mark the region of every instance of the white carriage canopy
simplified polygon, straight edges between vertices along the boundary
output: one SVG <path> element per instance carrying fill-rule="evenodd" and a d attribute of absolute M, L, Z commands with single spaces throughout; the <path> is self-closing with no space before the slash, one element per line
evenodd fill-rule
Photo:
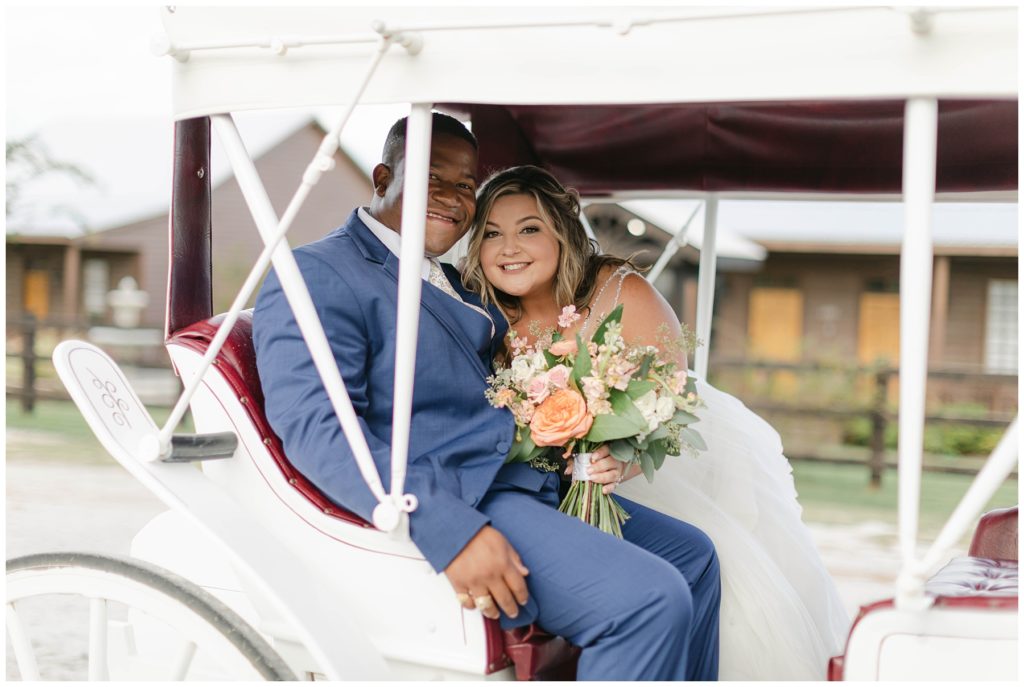
<path fill-rule="evenodd" d="M 814 197 L 881 197 L 903 203 L 905 228 L 901 261 L 900 530 L 905 565 L 899 603 L 919 603 L 926 570 L 959 535 L 1015 461 L 1011 438 L 998 451 L 998 467 L 981 475 L 926 557 L 915 554 L 931 275 L 930 207 L 935 198 L 1015 199 L 1017 186 L 1017 11 L 1015 7 L 859 8 L 414 8 L 406 7 L 224 8 L 180 6 L 161 9 L 166 35 L 154 39 L 154 52 L 172 57 L 179 161 L 210 142 L 208 116 L 223 141 L 267 247 L 221 328 L 227 330 L 271 259 L 283 280 L 299 284 L 289 296 L 338 415 L 368 484 L 381 505 L 373 520 L 382 529 L 393 531 L 416 506 L 414 496 L 403 494 L 420 286 L 416 261 L 404 261 L 400 273 L 391 494 L 385 494 L 292 256 L 281 241 L 306 193 L 328 164 L 341 130 L 355 104 L 410 103 L 401 254 L 422 254 L 431 107 L 468 116 L 480 141 L 480 173 L 511 164 L 539 163 L 587 197 L 692 196 L 706 199 L 696 333 L 709 344 L 715 264 L 714 230 L 718 198 L 780 194 Z M 229 114 L 240 110 L 342 106 L 346 112 L 326 136 L 284 215 L 276 217 Z M 172 239 L 177 265 L 170 276 L 168 332 L 209 315 L 209 254 L 195 238 L 209 233 L 208 189 L 189 171 L 176 174 Z M 166 439 L 192 393 L 187 389 L 162 433 Z M 695 373 L 706 375 L 707 345 L 696 352 Z M 206 364 L 224 340 L 212 342 Z"/>

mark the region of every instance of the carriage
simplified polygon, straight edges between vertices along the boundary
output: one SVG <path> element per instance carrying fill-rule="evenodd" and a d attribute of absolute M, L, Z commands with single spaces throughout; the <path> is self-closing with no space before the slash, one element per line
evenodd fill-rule
<path fill-rule="evenodd" d="M 7 630 L 23 679 L 38 679 L 37 658 L 18 609 L 20 601 L 42 594 L 77 594 L 90 598 L 89 679 L 572 679 L 578 648 L 536 626 L 510 631 L 454 602 L 451 587 L 428 565 L 407 534 L 415 498 L 403 492 L 421 282 L 414 260 L 400 270 L 391 490 L 384 491 L 284 236 L 306 196 L 330 165 L 342 128 L 358 103 L 410 103 L 401 254 L 422 255 L 431 110 L 435 107 L 469 119 L 480 144 L 482 169 L 541 163 L 588 199 L 695 197 L 705 202 L 698 291 L 696 377 L 707 376 L 714 292 L 717 203 L 724 197 L 880 198 L 905 204 L 900 293 L 900 537 L 904 565 L 892 598 L 862 608 L 844 650 L 827 668 L 830 679 L 1013 679 L 1016 675 L 1017 619 L 1016 508 L 983 517 L 970 552 L 933 574 L 1017 462 L 1015 421 L 925 556 L 916 553 L 931 273 L 930 208 L 932 201 L 1016 198 L 1016 16 L 1014 8 L 887 9 L 559 8 L 528 14 L 523 9 L 313 8 L 176 8 L 160 9 L 166 34 L 154 39 L 154 51 L 174 62 L 175 167 L 169 233 L 166 348 L 185 389 L 164 426 L 156 425 L 113 359 L 86 341 L 64 341 L 53 355 L 61 380 L 107 451 L 169 508 L 135 536 L 129 558 L 53 552 L 7 561 Z M 277 271 L 377 506 L 371 523 L 329 501 L 292 466 L 263 414 L 246 303 L 270 263 Z M 283 216 L 276 215 L 232 118 L 232 111 L 328 104 L 345 109 L 308 166 Z M 218 134 L 266 246 L 227 313 L 212 311 L 210 136 Z M 188 407 L 197 433 L 174 434 Z"/>

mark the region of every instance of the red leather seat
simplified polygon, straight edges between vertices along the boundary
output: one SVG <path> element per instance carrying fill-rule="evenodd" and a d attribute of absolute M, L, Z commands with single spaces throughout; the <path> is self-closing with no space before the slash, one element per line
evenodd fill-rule
<path fill-rule="evenodd" d="M 991 511 L 982 516 L 973 536 L 969 551 L 969 556 L 1001 560 L 1018 561 L 1019 532 L 1018 527 L 1018 506 L 1010 508 Z"/>
<path fill-rule="evenodd" d="M 968 556 L 953 559 L 925 583 L 925 593 L 933 597 L 935 607 L 957 607 L 1007 610 L 1018 608 L 1018 532 L 1017 507 L 988 512 L 981 518 L 974 534 Z M 861 607 L 853 626 L 867 615 L 877 610 L 894 607 L 894 599 L 886 599 Z M 827 680 L 842 681 L 844 655 L 830 658 Z"/>
<path fill-rule="evenodd" d="M 258 375 L 252 338 L 252 310 L 245 310 L 240 316 L 214 361 L 223 376 L 238 397 L 271 456 L 291 485 L 326 514 L 361 527 L 373 527 L 366 520 L 331 501 L 293 467 L 284 452 L 282 442 L 273 431 L 264 415 L 264 397 Z M 503 632 L 497 621 L 485 620 L 486 641 L 488 648 L 488 674 L 514 664 L 518 680 L 574 680 L 579 650 L 563 639 L 545 632 L 535 625 Z M 204 355 L 224 319 L 222 314 L 180 329 L 169 338 L 167 343 L 182 346 Z"/>

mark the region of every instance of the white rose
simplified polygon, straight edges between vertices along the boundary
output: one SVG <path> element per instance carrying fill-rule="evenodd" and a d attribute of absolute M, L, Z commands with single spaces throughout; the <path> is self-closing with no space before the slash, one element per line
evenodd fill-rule
<path fill-rule="evenodd" d="M 532 367 L 539 371 L 545 370 L 547 367 L 547 362 L 543 352 L 539 351 L 534 354 L 532 361 Z"/>
<path fill-rule="evenodd" d="M 648 424 L 648 432 L 654 431 L 657 427 L 659 423 L 657 415 L 657 395 L 655 391 L 651 390 L 633 401 L 636 406 Z"/>
<path fill-rule="evenodd" d="M 662 396 L 657 399 L 656 408 L 656 416 L 659 423 L 666 422 L 672 418 L 675 413 L 675 406 L 674 399 L 670 396 Z"/>
<path fill-rule="evenodd" d="M 529 359 L 523 355 L 514 359 L 511 364 L 512 378 L 518 387 L 524 388 L 529 380 L 534 376 L 534 369 Z"/>

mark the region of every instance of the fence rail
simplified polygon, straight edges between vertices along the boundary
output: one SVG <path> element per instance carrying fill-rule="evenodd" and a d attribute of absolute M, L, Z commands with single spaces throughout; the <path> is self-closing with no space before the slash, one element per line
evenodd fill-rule
<path fill-rule="evenodd" d="M 45 365 L 51 362 L 52 344 L 57 341 L 76 337 L 89 338 L 90 324 L 82 319 L 37 318 L 29 312 L 23 318 L 7 320 L 7 345 L 6 360 L 20 360 L 20 373 L 6 378 L 6 397 L 17 399 L 23 413 L 33 413 L 37 400 L 69 400 L 70 396 L 59 382 L 48 377 Z M 143 357 L 147 351 L 157 355 L 151 355 L 149 363 L 137 366 L 144 369 L 170 369 L 161 346 L 140 346 L 126 343 L 121 349 L 122 353 L 131 349 Z M 152 359 L 158 357 L 161 361 L 154 365 Z M 159 402 L 155 405 L 162 405 L 166 402 Z"/>
<path fill-rule="evenodd" d="M 754 398 L 744 401 L 750 409 L 759 413 L 839 420 L 866 418 L 871 424 L 868 458 L 858 457 L 822 455 L 821 450 L 786 452 L 789 459 L 842 464 L 866 465 L 869 470 L 870 486 L 880 488 L 884 471 L 896 466 L 895 453 L 887 450 L 884 442 L 888 428 L 898 420 L 898 414 L 890 409 L 888 402 L 891 382 L 898 379 L 898 368 L 883 366 L 840 366 L 821 363 L 792 363 L 757 361 L 745 359 L 718 359 L 712 361 L 710 366 L 713 371 L 733 369 L 766 372 L 788 372 L 796 374 L 831 373 L 843 375 L 850 379 L 869 378 L 873 383 L 868 404 L 835 406 L 782 402 L 775 398 Z M 983 382 L 987 384 L 1017 384 L 1017 375 L 984 372 L 965 368 L 933 368 L 928 371 L 929 380 L 943 379 L 966 382 Z M 988 412 L 985 416 L 974 417 L 944 413 L 927 413 L 925 423 L 996 428 L 1006 428 L 1013 419 L 1014 414 Z M 977 466 L 968 464 L 972 459 L 968 458 L 954 462 L 924 461 L 924 470 L 974 475 L 980 468 L 981 460 L 973 459 Z"/>

